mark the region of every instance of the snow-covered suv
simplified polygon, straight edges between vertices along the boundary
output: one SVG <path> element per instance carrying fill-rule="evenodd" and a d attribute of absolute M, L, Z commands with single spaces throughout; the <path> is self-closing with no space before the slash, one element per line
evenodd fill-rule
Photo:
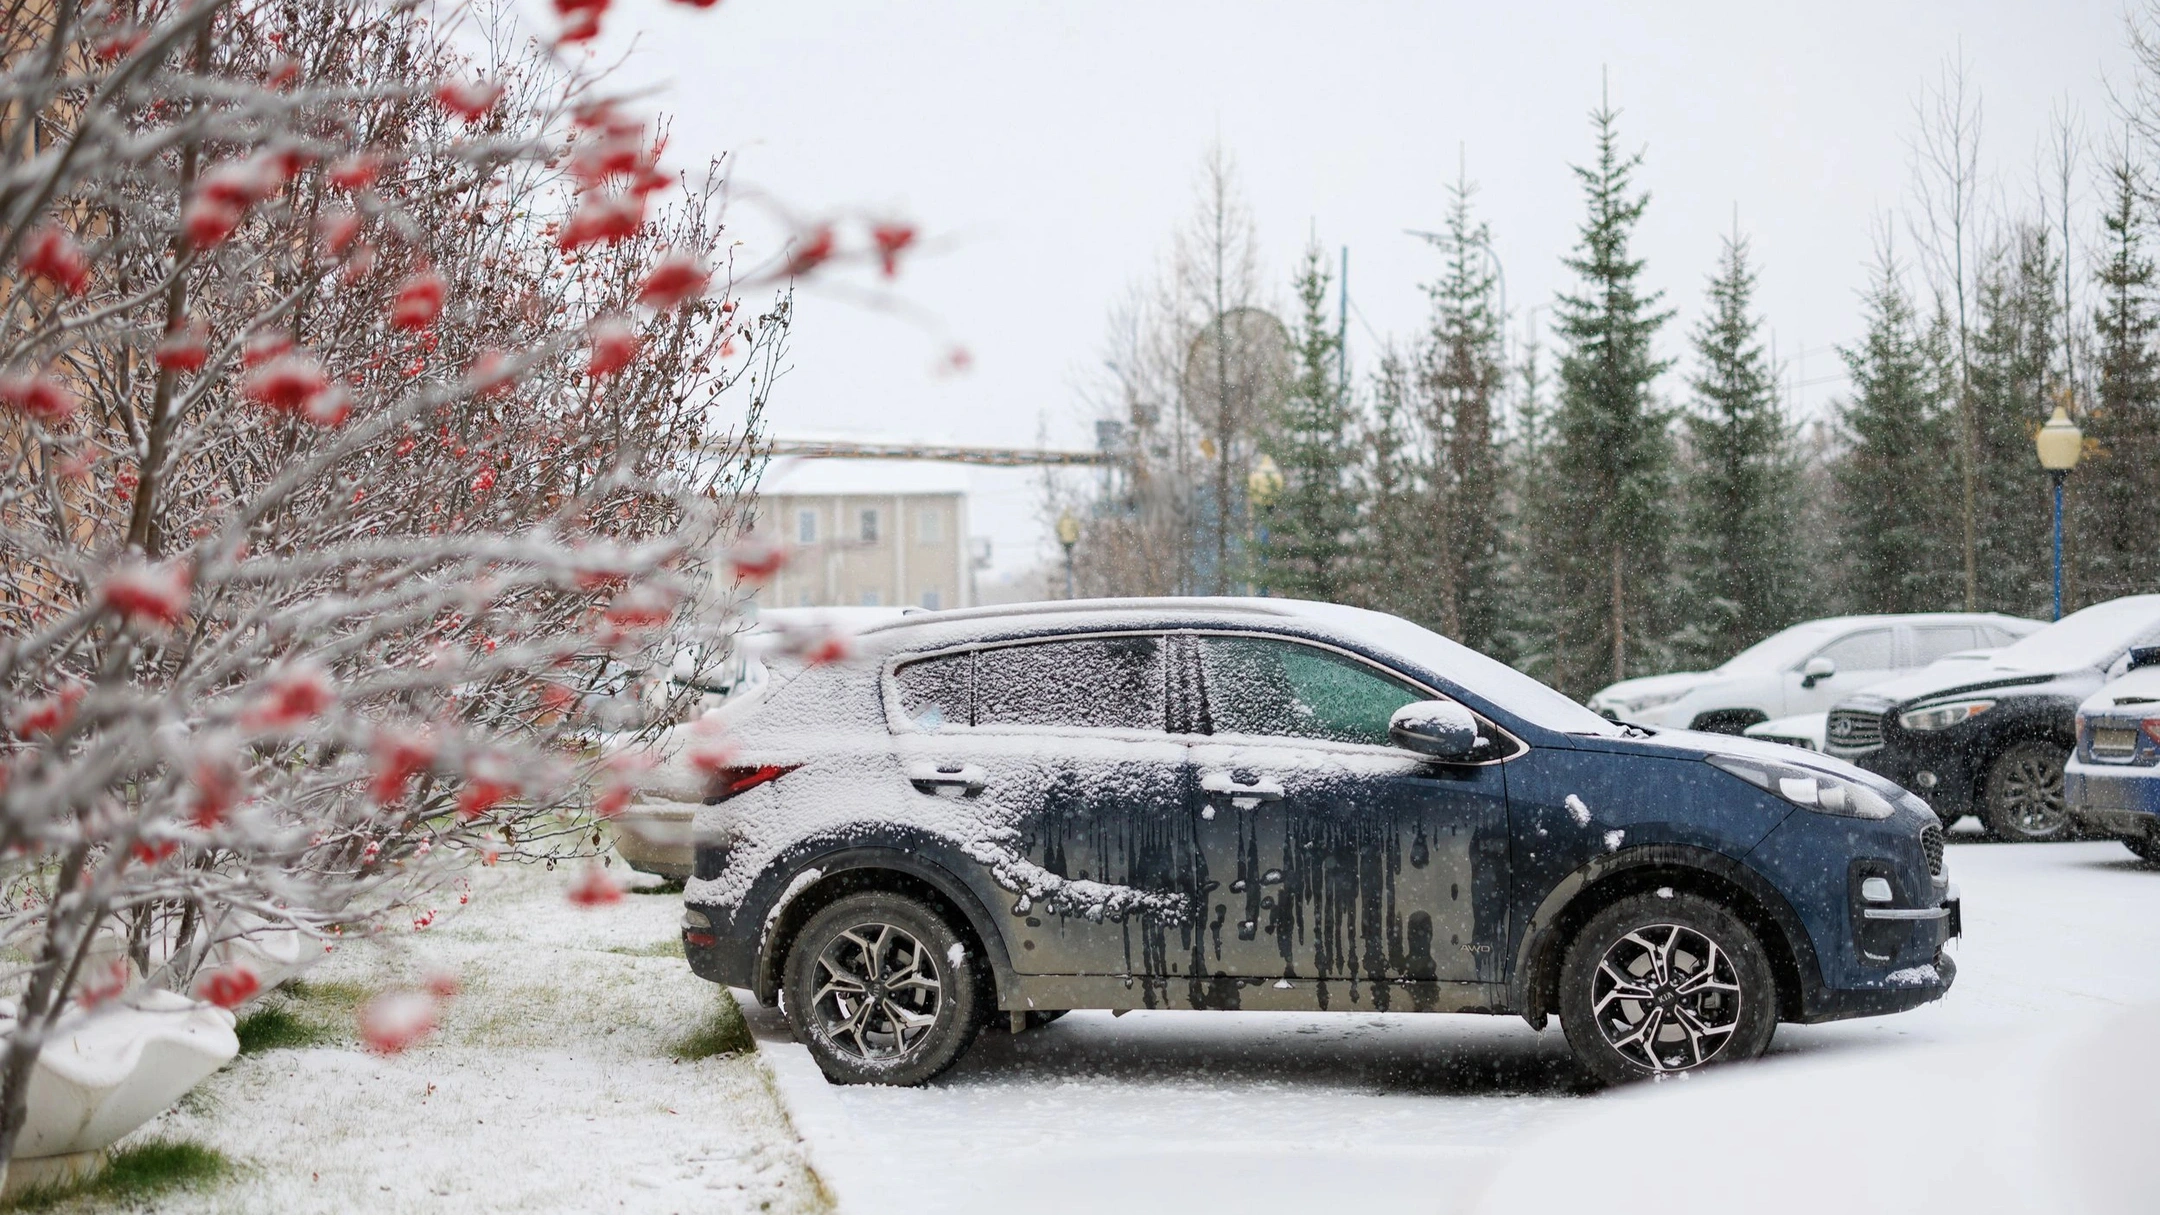
<path fill-rule="evenodd" d="M 1756 1056 L 1777 1024 L 1894 1012 L 1942 996 L 1955 973 L 1940 947 L 1957 930 L 1958 906 L 1944 874 L 1941 827 L 1920 800 L 1842 762 L 1752 740 L 1614 724 L 1510 668 L 1394 616 L 1282 599 L 1063 602 L 921 615 L 862 632 L 852 661 L 772 672 L 772 688 L 733 734 L 737 749 L 698 815 L 695 874 L 685 887 L 684 949 L 696 974 L 777 1000 L 828 1076 L 842 1082 L 921 1083 L 952 1063 L 993 1013 L 1023 1025 L 1057 1010 L 1156 1008 L 1517 1013 L 1541 1028 L 1553 1011 L 1590 1071 L 1614 1081 Z"/>
<path fill-rule="evenodd" d="M 1712 671 L 1671 673 L 1625 680 L 1602 689 L 1588 700 L 1590 707 L 1615 720 L 1735 734 L 1768 720 L 1827 711 L 1836 700 L 1874 684 L 1927 666 L 1953 653 L 2002 647 L 2043 627 L 2041 622 L 1991 613 L 1925 613 L 1919 614 L 1848 616 L 1814 620 L 1791 626 L 1747 648 Z"/>

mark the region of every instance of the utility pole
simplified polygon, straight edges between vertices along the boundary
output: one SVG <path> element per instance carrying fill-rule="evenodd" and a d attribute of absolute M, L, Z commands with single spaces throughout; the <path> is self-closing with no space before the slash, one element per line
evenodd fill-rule
<path fill-rule="evenodd" d="M 1348 254 L 1347 245 L 1341 248 L 1341 270 L 1339 284 L 1339 326 L 1338 339 L 1339 391 L 1346 399 L 1348 394 L 1347 321 L 1347 298 Z"/>

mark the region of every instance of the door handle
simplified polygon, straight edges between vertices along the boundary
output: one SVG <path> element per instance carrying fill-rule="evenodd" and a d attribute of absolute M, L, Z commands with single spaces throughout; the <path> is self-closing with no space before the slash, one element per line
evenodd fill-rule
<path fill-rule="evenodd" d="M 980 793 L 986 782 L 985 773 L 980 767 L 973 765 L 926 762 L 916 762 L 906 765 L 905 775 L 920 791 L 948 796 L 954 793 L 970 796 Z"/>
<path fill-rule="evenodd" d="M 1266 778 L 1259 778 L 1248 784 L 1238 782 L 1227 772 L 1210 772 L 1201 777 L 1201 787 L 1207 793 L 1239 799 L 1249 799 L 1255 802 L 1280 799 L 1285 795 L 1281 784 Z"/>

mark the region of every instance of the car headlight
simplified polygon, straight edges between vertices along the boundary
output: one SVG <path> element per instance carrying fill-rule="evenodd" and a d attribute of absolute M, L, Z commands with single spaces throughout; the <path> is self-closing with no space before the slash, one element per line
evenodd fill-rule
<path fill-rule="evenodd" d="M 1899 715 L 1899 724 L 1909 731 L 1924 732 L 1939 731 L 1967 720 L 1994 707 L 1996 702 L 1989 700 L 1967 700 L 1951 702 L 1905 712 Z"/>
<path fill-rule="evenodd" d="M 1820 812 L 1865 819 L 1886 819 L 1894 812 L 1892 803 L 1864 784 L 1812 768 L 1747 758 L 1713 755 L 1707 759 L 1711 765 L 1794 804 Z"/>

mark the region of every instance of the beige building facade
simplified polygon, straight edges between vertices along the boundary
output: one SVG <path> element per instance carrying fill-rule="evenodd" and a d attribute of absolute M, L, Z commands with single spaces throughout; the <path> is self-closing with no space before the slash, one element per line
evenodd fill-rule
<path fill-rule="evenodd" d="M 911 606 L 935 610 L 971 606 L 974 600 L 965 485 L 948 470 L 866 461 L 804 461 L 768 473 L 760 492 L 752 535 L 785 546 L 789 560 L 756 598 L 766 607 Z"/>

